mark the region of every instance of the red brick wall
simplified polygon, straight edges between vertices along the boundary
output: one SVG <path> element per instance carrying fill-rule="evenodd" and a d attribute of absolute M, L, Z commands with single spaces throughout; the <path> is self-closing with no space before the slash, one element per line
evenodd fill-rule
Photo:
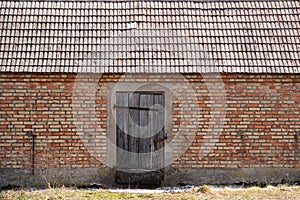
<path fill-rule="evenodd" d="M 187 74 L 183 77 L 179 75 L 127 75 L 120 81 L 131 82 L 169 82 L 176 93 L 173 97 L 172 123 L 173 147 L 173 153 L 182 151 L 182 145 L 192 138 L 192 144 L 179 158 L 175 158 L 172 164 L 176 167 L 189 167 L 194 168 L 219 167 L 300 167 L 299 143 L 295 135 L 300 129 L 300 75 L 283 75 L 223 74 L 224 90 L 220 85 L 214 75 L 206 75 L 206 83 L 200 75 Z M 106 156 L 106 131 L 107 119 L 106 97 L 107 91 L 106 82 L 117 82 L 122 75 L 104 75 L 97 85 L 96 108 L 81 106 L 77 114 L 87 121 L 77 122 L 73 119 L 72 103 L 74 82 L 77 74 L 0 73 L 0 168 L 30 168 L 31 147 L 30 138 L 24 134 L 28 131 L 32 131 L 37 135 L 36 142 L 36 167 L 95 167 L 102 166 L 101 162 Z M 94 158 L 91 154 L 91 149 L 87 149 L 84 145 L 87 141 L 76 132 L 76 125 L 82 127 L 100 144 L 92 147 L 98 159 Z M 226 117 L 222 129 L 219 127 L 216 118 L 226 111 Z M 97 76 L 85 75 L 90 79 L 84 80 L 86 84 L 98 82 Z M 89 111 L 96 109 L 97 118 L 90 124 Z M 223 89 L 226 93 L 226 104 L 220 93 Z M 214 90 L 208 90 L 208 84 L 216 85 Z M 211 97 L 215 97 L 218 103 L 212 101 Z M 210 142 L 217 138 L 217 142 L 213 143 Z"/>
<path fill-rule="evenodd" d="M 227 106 L 226 111 L 226 120 L 218 142 L 213 150 L 205 157 L 201 159 L 196 158 L 192 161 L 187 157 L 183 156 L 182 160 L 190 160 L 182 163 L 186 166 L 199 167 L 293 167 L 300 168 L 299 140 L 295 137 L 300 127 L 300 82 L 299 75 L 258 75 L 236 74 L 228 74 L 222 76 L 225 85 Z M 197 150 L 190 149 L 186 155 L 197 155 Z M 195 142 L 195 146 L 200 145 L 202 141 L 200 138 L 199 143 Z M 202 124 L 200 126 L 199 135 L 202 127 L 206 126 Z M 178 160 L 179 165 L 181 160 Z"/>
<path fill-rule="evenodd" d="M 31 167 L 31 138 L 25 135 L 27 131 L 32 131 L 37 135 L 36 140 L 36 168 L 51 167 L 62 167 L 71 166 L 73 167 L 96 166 L 100 165 L 89 154 L 83 145 L 80 138 L 76 133 L 76 129 L 73 122 L 71 102 L 72 102 L 72 93 L 73 83 L 76 75 L 72 74 L 65 75 L 63 74 L 38 74 L 2 73 L 0 76 L 0 113 L 1 117 L 0 130 L 0 168 L 27 168 Z"/>

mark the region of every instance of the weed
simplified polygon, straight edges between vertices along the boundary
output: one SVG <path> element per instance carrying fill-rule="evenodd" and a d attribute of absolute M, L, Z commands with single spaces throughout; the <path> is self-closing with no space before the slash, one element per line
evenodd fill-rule
<path fill-rule="evenodd" d="M 202 185 L 196 191 L 198 192 L 180 192 L 172 193 L 168 192 L 160 193 L 132 193 L 128 192 L 116 193 L 101 189 L 92 191 L 87 190 L 64 188 L 50 189 L 29 191 L 19 190 L 9 190 L 0 192 L 0 200 L 13 200 L 17 199 L 22 200 L 34 200 L 45 199 L 58 200 L 62 199 L 65 200 L 69 200 L 108 199 L 112 200 L 127 199 L 133 199 L 174 200 L 182 200 L 205 199 L 218 199 L 227 200 L 250 199 L 278 200 L 293 199 L 299 199 L 300 193 L 300 186 L 293 186 L 273 187 L 263 188 L 253 187 L 244 189 L 240 188 L 239 189 L 229 188 L 220 189 L 216 190 L 206 185 Z"/>
<path fill-rule="evenodd" d="M 199 192 L 207 194 L 212 192 L 211 188 L 209 188 L 211 187 L 207 185 L 204 185 L 200 186 L 197 190 L 197 192 Z"/>

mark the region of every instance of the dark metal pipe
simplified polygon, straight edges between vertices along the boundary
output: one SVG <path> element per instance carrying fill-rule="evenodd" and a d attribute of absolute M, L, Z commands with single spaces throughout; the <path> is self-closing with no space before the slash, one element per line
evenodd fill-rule
<path fill-rule="evenodd" d="M 36 135 L 32 135 L 32 175 L 34 175 L 35 171 L 35 141 Z"/>
<path fill-rule="evenodd" d="M 31 145 L 32 155 L 31 159 L 32 161 L 32 169 L 31 167 L 32 171 L 32 175 L 36 174 L 35 173 L 35 140 L 36 136 L 32 131 L 28 131 L 26 134 L 27 136 L 32 137 L 32 147 Z"/>

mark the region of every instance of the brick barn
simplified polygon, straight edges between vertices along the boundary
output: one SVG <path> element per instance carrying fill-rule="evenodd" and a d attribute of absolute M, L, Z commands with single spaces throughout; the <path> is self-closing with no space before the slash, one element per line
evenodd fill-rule
<path fill-rule="evenodd" d="M 0 61 L 0 187 L 15 186 L 35 186 L 48 184 L 83 185 L 95 182 L 110 186 L 118 184 L 146 184 L 167 185 L 190 184 L 232 184 L 238 182 L 279 183 L 285 182 L 292 183 L 300 181 L 300 53 L 300 1 L 122 1 L 115 1 L 43 1 L 39 2 L 25 1 L 1 1 L 0 6 L 1 11 L 0 22 L 1 30 Z"/>

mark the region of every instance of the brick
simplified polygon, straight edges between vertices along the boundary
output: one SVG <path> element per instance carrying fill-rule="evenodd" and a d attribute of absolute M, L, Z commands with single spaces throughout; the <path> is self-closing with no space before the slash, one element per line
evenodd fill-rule
<path fill-rule="evenodd" d="M 173 131 L 172 135 L 176 136 L 179 130 L 193 131 L 198 127 L 197 138 L 187 152 L 180 157 L 178 162 L 174 161 L 173 166 L 200 168 L 211 167 L 218 167 L 222 168 L 243 166 L 252 167 L 273 167 L 296 166 L 297 162 L 294 157 L 294 131 L 300 128 L 299 117 L 300 111 L 299 102 L 282 98 L 291 90 L 297 91 L 297 87 L 292 83 L 300 77 L 295 75 L 292 82 L 287 81 L 283 87 L 287 87 L 291 89 L 280 88 L 280 81 L 289 75 L 259 75 L 254 79 L 250 75 L 244 74 L 236 75 L 230 74 L 222 75 L 225 85 L 229 107 L 225 108 L 227 116 L 223 129 L 218 128 L 215 119 L 222 109 L 212 109 L 215 102 L 210 100 L 205 84 L 197 75 L 188 74 L 187 78 L 197 91 L 198 105 L 201 109 L 196 111 L 193 99 L 186 99 L 183 104 L 179 99 L 173 98 L 173 110 L 172 117 Z M 31 81 L 35 81 L 33 87 L 25 90 L 21 78 L 16 75 L 10 76 L 4 73 L 0 77 L 5 82 L 15 82 L 9 86 L 9 90 L 2 96 L 9 107 L 5 106 L 0 108 L 0 114 L 5 115 L 5 122 L 13 127 L 3 126 L 1 133 L 9 133 L 9 136 L 1 134 L 1 140 L 6 141 L 6 146 L 0 146 L 2 148 L 14 148 L 18 151 L 24 151 L 15 148 L 27 147 L 30 152 L 30 146 L 28 139 L 24 137 L 26 131 L 32 128 L 34 132 L 38 133 L 37 144 L 41 144 L 39 151 L 46 156 L 46 152 L 52 152 L 51 148 L 57 148 L 57 155 L 68 153 L 66 157 L 60 159 L 61 165 L 68 165 L 68 162 L 75 162 L 70 166 L 78 166 L 82 167 L 97 166 L 91 163 L 89 155 L 76 132 L 76 122 L 72 117 L 72 84 L 66 86 L 66 81 L 70 82 L 74 81 L 74 75 L 58 74 L 35 74 Z M 97 94 L 97 104 L 102 105 L 95 109 L 100 113 L 93 120 L 100 124 L 105 131 L 100 133 L 98 138 L 105 141 L 104 145 L 100 143 L 95 151 L 100 151 L 102 156 L 106 155 L 106 118 L 107 112 L 105 95 L 107 93 L 106 84 L 99 85 L 104 94 Z M 143 75 L 140 79 L 138 75 L 128 75 L 126 81 L 166 81 L 173 82 L 175 86 L 179 87 L 177 96 L 185 98 L 184 93 L 189 91 L 180 87 L 177 83 L 180 79 L 166 75 L 155 75 Z M 211 154 L 198 161 L 200 147 L 212 151 Z M 29 96 L 35 103 L 31 109 L 18 98 L 24 98 Z M 118 81 L 120 75 L 104 75 L 102 81 Z M 85 124 L 91 119 L 85 119 L 83 123 L 90 133 L 96 130 L 95 124 Z M 222 131 L 218 141 L 213 137 L 206 134 L 214 131 Z M 81 113 L 83 117 L 88 117 L 90 107 L 83 107 Z M 181 147 L 182 143 L 177 137 L 177 143 L 174 142 L 174 152 Z M 16 163 L 8 166 L 18 167 L 30 167 L 30 165 Z M 238 135 L 239 131 L 245 134 L 244 139 Z M 271 87 L 279 96 L 272 95 Z M 13 134 L 22 135 L 22 138 L 15 138 Z M 1 83 L 0 89 L 7 87 Z M 1 168 L 9 165 L 1 163 Z M 11 141 L 17 140 L 16 145 Z M 215 89 L 215 96 L 219 90 Z M 8 150 L 6 154 L 13 154 Z M 207 136 L 205 141 L 202 136 Z M 259 83 L 264 83 L 263 87 Z M 26 91 L 26 95 L 21 93 Z M 277 159 L 283 157 L 285 159 Z"/>

